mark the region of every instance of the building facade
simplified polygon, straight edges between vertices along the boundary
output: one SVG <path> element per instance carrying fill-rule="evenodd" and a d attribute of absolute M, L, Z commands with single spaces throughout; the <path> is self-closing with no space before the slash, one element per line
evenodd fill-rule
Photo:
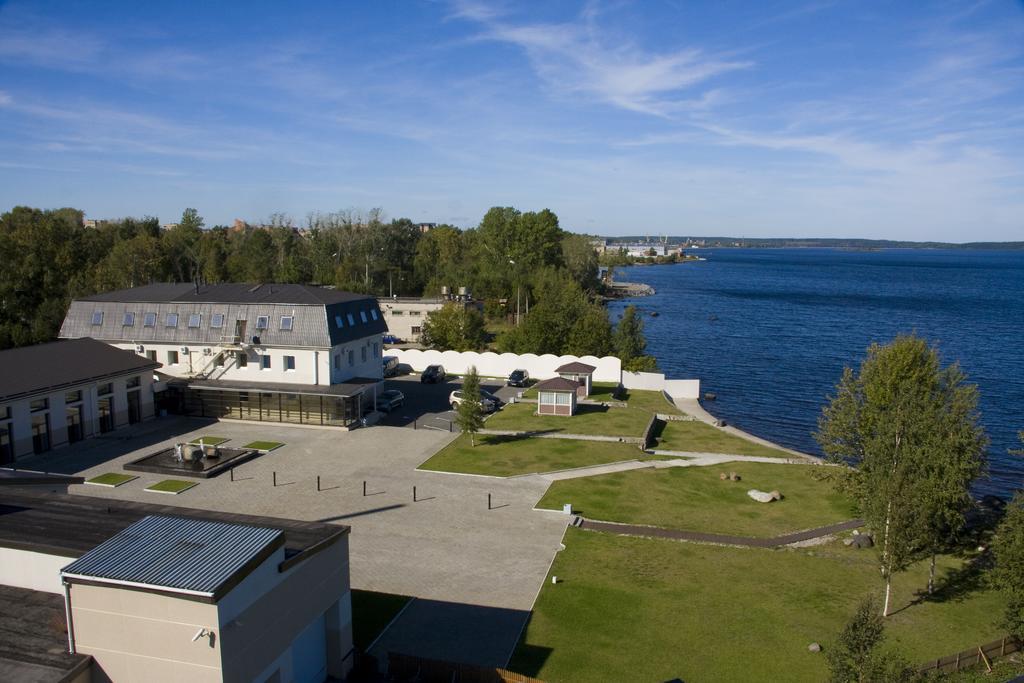
<path fill-rule="evenodd" d="M 205 416 L 336 425 L 350 424 L 372 405 L 377 385 L 382 381 L 382 337 L 388 326 L 375 298 L 325 288 L 288 284 L 222 284 L 218 285 L 157 284 L 90 296 L 72 302 L 59 334 L 66 338 L 89 336 L 162 364 L 161 372 L 169 378 L 167 407 Z"/>
<path fill-rule="evenodd" d="M 441 309 L 448 304 L 455 304 L 466 307 L 472 307 L 482 311 L 482 303 L 474 300 L 467 294 L 463 293 L 458 295 L 443 296 L 438 298 L 395 297 L 381 298 L 377 300 L 390 334 L 405 342 L 420 342 L 424 323 L 428 314 Z"/>
<path fill-rule="evenodd" d="M 155 414 L 153 382 L 159 363 L 91 339 L 74 339 L 0 351 L 0 466 L 17 466 L 19 460 L 152 418 Z"/>

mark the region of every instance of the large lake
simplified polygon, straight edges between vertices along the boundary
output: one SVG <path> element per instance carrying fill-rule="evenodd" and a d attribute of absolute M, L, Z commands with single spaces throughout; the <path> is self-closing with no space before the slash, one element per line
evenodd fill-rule
<path fill-rule="evenodd" d="M 1004 495 L 1024 486 L 1024 459 L 1006 452 L 1020 445 L 1016 433 L 1024 427 L 1024 252 L 944 250 L 718 249 L 700 251 L 707 261 L 667 266 L 632 267 L 617 270 L 617 279 L 651 284 L 658 292 L 652 297 L 611 303 L 611 317 L 616 321 L 627 303 L 636 303 L 644 313 L 657 312 L 658 317 L 644 316 L 648 348 L 669 378 L 701 378 L 703 392 L 715 392 L 717 400 L 704 403 L 710 412 L 747 431 L 796 449 L 821 454 L 812 437 L 820 411 L 846 365 L 857 368 L 871 342 L 887 342 L 900 333 L 914 332 L 937 345 L 945 362 L 958 361 L 980 390 L 982 421 L 990 438 L 990 478 L 977 483 L 977 492 Z"/>

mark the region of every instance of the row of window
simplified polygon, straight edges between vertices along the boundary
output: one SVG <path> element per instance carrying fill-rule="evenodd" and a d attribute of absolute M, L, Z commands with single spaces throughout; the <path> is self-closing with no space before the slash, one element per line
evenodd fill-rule
<path fill-rule="evenodd" d="M 346 313 L 344 319 L 341 314 L 336 314 L 334 319 L 338 329 L 343 329 L 345 326 L 345 322 L 346 318 L 349 327 L 354 327 L 357 323 L 354 313 Z M 360 309 L 359 314 L 361 322 L 365 324 L 369 322 L 367 311 Z M 379 315 L 377 309 L 370 309 L 369 316 L 375 321 L 379 319 Z"/>
<path fill-rule="evenodd" d="M 279 331 L 292 331 L 294 326 L 294 315 L 280 316 L 279 325 Z M 225 321 L 225 315 L 221 313 L 211 314 L 210 325 L 211 329 L 223 329 Z M 170 328 L 177 328 L 179 321 L 179 313 L 166 313 L 164 320 L 164 326 Z M 157 314 L 153 312 L 146 312 L 143 317 L 143 327 L 151 328 L 157 326 Z M 187 328 L 200 328 L 202 324 L 202 314 L 195 313 L 189 315 L 187 321 Z M 270 325 L 270 316 L 263 315 L 256 318 L 256 330 L 268 330 Z M 122 321 L 122 325 L 126 327 L 134 327 L 136 319 L 136 312 L 124 312 Z M 103 325 L 104 311 L 97 310 L 92 313 L 91 324 L 94 326 Z"/>
<path fill-rule="evenodd" d="M 422 315 L 421 311 L 417 310 L 410 310 L 406 311 L 398 310 L 391 310 L 390 312 L 392 316 L 401 316 L 405 315 L 414 316 L 420 316 Z"/>
<path fill-rule="evenodd" d="M 180 362 L 180 356 L 178 350 L 168 350 L 166 353 L 166 361 L 167 365 L 178 365 Z M 248 367 L 248 357 L 246 353 L 238 351 L 235 355 L 235 363 L 238 368 L 244 368 Z M 290 355 L 283 355 L 284 371 L 294 371 L 296 367 L 295 357 Z M 266 370 L 272 369 L 272 365 L 271 356 L 265 354 L 260 356 L 260 368 Z M 220 354 L 215 361 L 216 367 L 223 367 L 225 364 L 224 354 Z M 156 360 L 156 351 L 146 351 L 148 359 Z"/>

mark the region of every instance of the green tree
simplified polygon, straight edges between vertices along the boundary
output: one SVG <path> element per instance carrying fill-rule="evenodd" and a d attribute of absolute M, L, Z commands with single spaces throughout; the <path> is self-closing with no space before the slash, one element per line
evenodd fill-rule
<path fill-rule="evenodd" d="M 645 355 L 646 341 L 643 332 L 644 325 L 635 306 L 630 304 L 625 310 L 615 329 L 613 340 L 615 351 L 622 362 L 624 371 L 638 372 L 657 371 L 656 359 L 652 356 Z"/>
<path fill-rule="evenodd" d="M 876 537 L 880 569 L 886 585 L 882 616 L 889 615 L 892 577 L 925 552 L 933 552 L 939 533 L 951 533 L 946 522 L 955 526 L 966 496 L 967 473 L 977 472 L 976 450 L 984 440 L 975 420 L 976 388 L 963 384 L 964 377 L 957 366 L 942 368 L 937 351 L 915 336 L 899 336 L 890 345 L 871 345 L 857 375 L 847 367 L 830 402 L 823 410 L 815 437 L 831 461 L 851 466 L 836 479 L 838 488 L 852 497 Z M 941 525 L 924 518 L 933 514 L 942 514 Z"/>
<path fill-rule="evenodd" d="M 484 412 L 482 403 L 479 377 L 475 365 L 469 369 L 463 379 L 462 391 L 462 400 L 458 406 L 456 420 L 463 434 L 469 434 L 471 442 L 471 447 L 475 447 L 475 435 L 484 425 Z"/>
<path fill-rule="evenodd" d="M 597 253 L 592 244 L 591 239 L 584 235 L 574 234 L 566 234 L 561 243 L 562 259 L 573 279 L 581 285 L 585 290 L 594 291 L 598 285 L 598 258 Z"/>
<path fill-rule="evenodd" d="M 176 282 L 191 282 L 199 276 L 201 269 L 199 254 L 199 245 L 203 232 L 203 220 L 194 208 L 186 208 L 178 225 L 170 228 L 164 232 L 161 238 L 162 247 L 170 269 L 170 274 Z"/>
<path fill-rule="evenodd" d="M 917 676 L 913 669 L 894 651 L 883 652 L 881 648 L 885 638 L 883 619 L 879 614 L 876 601 L 871 597 L 861 602 L 851 620 L 847 623 L 834 644 L 826 650 L 831 683 L 894 683 L 914 680 Z"/>
<path fill-rule="evenodd" d="M 486 341 L 483 316 L 474 308 L 457 303 L 448 303 L 440 309 L 428 313 L 422 327 L 422 343 L 431 348 L 441 350 L 474 351 L 482 347 Z"/>
<path fill-rule="evenodd" d="M 992 545 L 995 558 L 995 566 L 991 574 L 992 583 L 1004 594 L 1006 602 L 1000 625 L 1011 634 L 1024 640 L 1024 493 L 1018 492 L 1007 506 L 1004 518 L 998 527 Z"/>
<path fill-rule="evenodd" d="M 585 310 L 577 319 L 571 327 L 564 349 L 564 353 L 578 356 L 591 355 L 598 357 L 606 356 L 613 353 L 612 334 L 612 328 L 605 309 L 597 304 L 588 304 Z"/>

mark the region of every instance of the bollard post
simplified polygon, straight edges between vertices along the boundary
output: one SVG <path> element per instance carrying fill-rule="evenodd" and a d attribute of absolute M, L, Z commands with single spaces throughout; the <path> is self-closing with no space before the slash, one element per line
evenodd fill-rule
<path fill-rule="evenodd" d="M 492 510 L 492 494 L 488 492 L 487 500 L 488 498 L 488 510 Z"/>
<path fill-rule="evenodd" d="M 366 494 L 367 487 L 367 483 L 364 479 L 363 484 L 363 495 L 364 497 L 368 494 Z"/>
<path fill-rule="evenodd" d="M 234 467 L 231 467 L 229 471 L 230 475 L 230 481 L 234 482 Z"/>
<path fill-rule="evenodd" d="M 272 472 L 273 478 L 273 486 L 275 487 L 277 486 L 276 479 L 276 471 L 274 471 Z"/>
<path fill-rule="evenodd" d="M 316 482 L 317 492 L 321 491 L 321 480 L 320 475 L 317 475 Z"/>
<path fill-rule="evenodd" d="M 417 498 L 417 489 L 415 485 L 413 487 L 413 502 L 416 502 Z"/>

